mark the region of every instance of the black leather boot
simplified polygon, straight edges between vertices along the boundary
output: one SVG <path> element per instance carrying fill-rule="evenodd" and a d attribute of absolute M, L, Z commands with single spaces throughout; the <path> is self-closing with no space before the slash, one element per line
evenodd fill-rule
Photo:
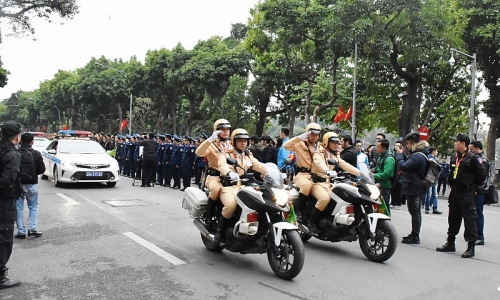
<path fill-rule="evenodd" d="M 468 247 L 466 251 L 460 256 L 463 258 L 470 258 L 474 257 L 475 253 L 475 241 L 471 242 L 468 242 Z"/>
<path fill-rule="evenodd" d="M 209 198 L 208 201 L 204 215 L 204 220 L 206 225 L 211 225 L 213 221 L 213 213 L 215 205 L 215 201 Z"/>
<path fill-rule="evenodd" d="M 214 244 L 218 246 L 219 246 L 221 242 L 224 238 L 225 234 L 225 230 L 229 219 L 224 218 L 222 215 L 221 215 L 215 235 L 214 236 Z"/>
<path fill-rule="evenodd" d="M 441 252 L 454 252 L 456 251 L 455 242 L 455 238 L 449 236 L 446 243 L 443 246 L 439 247 L 436 248 L 436 251 Z"/>
<path fill-rule="evenodd" d="M 322 212 L 315 207 L 311 215 L 310 221 L 308 224 L 308 228 L 314 235 L 318 235 L 322 232 L 321 231 L 318 227 L 319 218 L 320 218 Z"/>
<path fill-rule="evenodd" d="M 5 289 L 18 286 L 22 283 L 19 281 L 12 281 L 9 279 L 7 278 L 8 270 L 5 266 L 3 270 L 0 270 L 0 289 Z"/>
<path fill-rule="evenodd" d="M 307 200 L 308 196 L 305 195 L 301 193 L 300 192 L 295 206 L 295 208 L 294 206 L 296 218 L 298 223 L 302 223 L 303 222 L 302 217 L 302 212 L 305 204 Z"/>

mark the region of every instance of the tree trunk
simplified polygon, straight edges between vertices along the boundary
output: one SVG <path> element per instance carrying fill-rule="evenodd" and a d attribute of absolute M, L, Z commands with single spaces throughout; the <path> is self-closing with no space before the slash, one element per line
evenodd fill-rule
<path fill-rule="evenodd" d="M 293 136 L 294 126 L 296 115 L 296 111 L 295 107 L 292 107 L 289 112 L 289 132 L 291 137 Z"/>
<path fill-rule="evenodd" d="M 403 103 L 401 111 L 399 118 L 399 136 L 404 137 L 412 131 L 412 128 L 418 124 L 417 121 L 418 115 L 420 111 L 420 104 L 417 92 L 418 92 L 418 80 L 406 80 L 407 84 L 406 93 L 408 95 L 404 96 Z"/>
<path fill-rule="evenodd" d="M 314 75 L 313 78 L 310 80 L 308 80 L 308 90 L 306 94 L 305 101 L 305 118 L 306 122 L 309 122 L 310 120 L 310 113 L 311 97 L 313 89 L 315 77 Z"/>
<path fill-rule="evenodd" d="M 493 161 L 495 160 L 496 152 L 496 139 L 498 138 L 500 130 L 500 116 L 498 115 L 492 115 L 494 116 L 490 116 L 491 120 L 488 132 L 487 139 L 487 149 L 486 154 L 488 159 Z"/>
<path fill-rule="evenodd" d="M 270 99 L 268 96 L 267 98 L 263 99 L 259 99 L 259 104 L 258 109 L 259 111 L 258 120 L 256 124 L 256 135 L 258 136 L 262 136 L 266 120 L 268 115 L 267 113 L 267 109 Z"/>

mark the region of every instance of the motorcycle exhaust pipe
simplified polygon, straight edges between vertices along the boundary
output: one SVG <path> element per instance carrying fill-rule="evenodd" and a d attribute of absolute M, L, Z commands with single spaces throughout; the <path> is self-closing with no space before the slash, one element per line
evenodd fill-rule
<path fill-rule="evenodd" d="M 193 222 L 193 223 L 197 229 L 201 232 L 202 235 L 208 239 L 213 242 L 213 235 L 211 235 L 209 231 L 208 231 L 203 223 L 198 219 L 194 219 Z"/>

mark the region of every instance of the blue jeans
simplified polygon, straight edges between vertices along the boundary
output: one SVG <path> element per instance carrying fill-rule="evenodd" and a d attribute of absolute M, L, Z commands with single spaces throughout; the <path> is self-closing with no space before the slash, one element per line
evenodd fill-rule
<path fill-rule="evenodd" d="M 437 181 L 432 187 L 428 189 L 425 199 L 425 210 L 429 210 L 431 202 L 432 202 L 433 210 L 436 211 L 437 209 Z"/>
<path fill-rule="evenodd" d="M 476 194 L 475 198 L 476 200 L 477 223 L 477 240 L 484 240 L 484 232 L 483 234 L 484 226 L 484 215 L 483 213 L 484 203 L 486 195 L 484 194 Z"/>
<path fill-rule="evenodd" d="M 37 225 L 38 213 L 38 184 L 21 184 L 21 188 L 22 188 L 26 195 L 27 205 L 29 209 L 29 218 L 28 229 L 29 231 L 36 230 Z M 18 230 L 18 234 L 22 235 L 25 234 L 25 228 L 23 211 L 24 207 L 24 198 L 20 197 L 17 201 L 17 214 L 16 225 Z"/>

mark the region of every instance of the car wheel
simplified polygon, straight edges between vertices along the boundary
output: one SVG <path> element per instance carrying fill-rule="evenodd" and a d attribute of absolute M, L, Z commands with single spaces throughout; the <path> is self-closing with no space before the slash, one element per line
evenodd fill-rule
<path fill-rule="evenodd" d="M 54 179 L 54 186 L 57 187 L 61 187 L 61 184 L 58 179 L 58 172 L 57 167 L 54 167 L 53 177 Z"/>

